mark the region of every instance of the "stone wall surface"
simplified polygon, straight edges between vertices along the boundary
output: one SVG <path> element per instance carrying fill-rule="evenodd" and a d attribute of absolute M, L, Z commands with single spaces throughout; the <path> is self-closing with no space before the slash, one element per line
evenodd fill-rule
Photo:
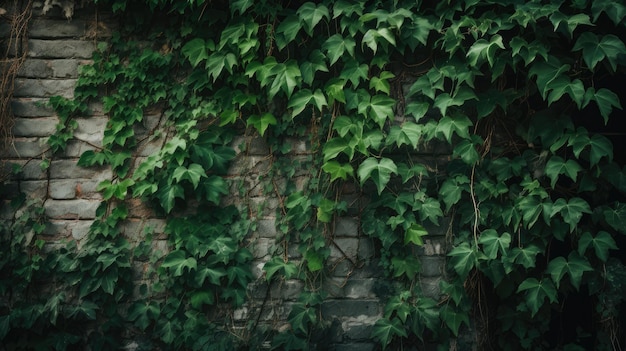
<path fill-rule="evenodd" d="M 107 117 L 98 106 L 93 106 L 90 116 L 81 116 L 77 119 L 79 126 L 75 136 L 63 153 L 52 156 L 46 143 L 47 137 L 55 131 L 58 118 L 46 103 L 52 95 L 72 97 L 81 65 L 88 63 L 92 52 L 99 41 L 105 41 L 113 24 L 110 18 L 87 8 L 76 12 L 70 21 L 54 11 L 45 15 L 36 12 L 30 25 L 27 58 L 16 80 L 13 105 L 14 120 L 13 139 L 10 145 L 2 154 L 2 159 L 23 166 L 23 171 L 11 180 L 17 190 L 42 200 L 49 222 L 44 239 L 52 245 L 64 239 L 76 240 L 78 244 L 85 239 L 96 210 L 102 199 L 96 188 L 101 181 L 113 178 L 108 168 L 81 168 L 76 163 L 82 152 L 101 145 Z M 377 349 L 377 344 L 369 338 L 372 326 L 381 315 L 383 306 L 380 299 L 381 270 L 377 264 L 377 252 L 372 240 L 361 233 L 359 216 L 349 214 L 334 223 L 334 239 L 331 246 L 331 266 L 322 286 L 328 296 L 321 309 L 321 314 L 332 326 L 330 335 L 332 347 L 338 351 L 365 351 Z M 277 218 L 275 214 L 278 198 L 263 193 L 260 176 L 268 173 L 270 165 L 269 149 L 260 137 L 240 136 L 232 145 L 247 144 L 247 151 L 239 153 L 228 173 L 233 184 L 244 184 L 246 195 L 252 204 L 252 219 L 257 222 L 256 231 L 250 234 L 249 241 L 255 257 L 252 268 L 257 280 L 251 287 L 252 300 L 234 314 L 241 321 L 261 315 L 261 320 L 279 328 L 284 325 L 291 303 L 295 301 L 303 287 L 302 281 L 287 280 L 269 288 L 262 276 L 262 268 L 277 243 Z M 439 283 L 444 274 L 447 222 L 439 227 L 428 228 L 430 235 L 425 241 L 425 245 L 417 250 L 423 267 L 418 281 L 426 295 L 436 297 L 439 293 Z M 135 201 L 130 203 L 130 218 L 124 229 L 125 234 L 134 242 L 140 241 L 146 225 L 151 227 L 158 238 L 154 248 L 167 249 L 163 233 L 164 221 L 155 217 L 145 204 Z M 291 148 L 293 158 L 307 155 L 307 144 L 295 139 Z M 144 144 L 140 149 L 139 158 L 148 156 L 161 145 Z M 43 171 L 38 164 L 45 157 L 52 157 L 49 169 Z M 226 202 L 234 203 L 238 201 L 237 186 L 233 185 L 233 194 Z M 347 189 L 344 195 L 348 198 L 358 198 L 356 191 Z M 306 169 L 294 175 L 306 183 Z M 299 259 L 297 250 L 291 250 L 292 259 Z M 146 116 L 147 121 L 160 116 Z M 256 204 L 264 204 L 259 212 Z"/>

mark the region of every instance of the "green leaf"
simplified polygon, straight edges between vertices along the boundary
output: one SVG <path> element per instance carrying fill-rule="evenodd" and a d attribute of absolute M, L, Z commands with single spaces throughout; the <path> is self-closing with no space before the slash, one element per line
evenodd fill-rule
<path fill-rule="evenodd" d="M 188 257 L 185 251 L 181 250 L 176 250 L 169 253 L 165 258 L 161 265 L 161 268 L 170 269 L 175 277 L 182 276 L 185 272 L 185 270 L 189 271 L 197 269 L 197 263 L 194 257 Z"/>
<path fill-rule="evenodd" d="M 439 189 L 439 194 L 443 201 L 446 205 L 446 211 L 450 210 L 452 206 L 458 203 L 461 197 L 463 190 L 467 190 L 462 185 L 469 183 L 469 179 L 465 176 L 458 176 L 454 178 L 449 178 L 444 181 Z"/>
<path fill-rule="evenodd" d="M 386 140 L 386 144 L 390 145 L 394 143 L 399 147 L 403 145 L 411 145 L 415 149 L 417 149 L 419 143 L 423 133 L 423 127 L 417 124 L 410 121 L 405 121 L 401 126 L 395 125 L 391 126 L 389 134 Z"/>
<path fill-rule="evenodd" d="M 330 65 L 333 65 L 335 63 L 347 52 L 351 57 L 355 57 L 355 50 L 356 44 L 353 37 L 349 37 L 345 38 L 340 34 L 334 34 L 327 39 L 322 45 L 322 49 L 330 61 Z"/>
<path fill-rule="evenodd" d="M 276 42 L 278 49 L 282 50 L 284 48 L 290 43 L 293 42 L 302 27 L 302 23 L 299 17 L 295 15 L 288 15 L 278 26 L 276 29 Z"/>
<path fill-rule="evenodd" d="M 197 188 L 201 178 L 207 176 L 202 166 L 196 163 L 194 163 L 189 165 L 189 167 L 180 166 L 175 169 L 172 175 L 173 179 L 179 183 L 183 180 L 187 180 L 191 182 L 195 190 Z"/>
<path fill-rule="evenodd" d="M 368 110 L 368 116 L 379 125 L 380 129 L 383 127 L 388 118 L 393 118 L 394 115 L 393 108 L 396 102 L 394 99 L 386 95 L 382 95 L 378 95 L 372 96 Z"/>
<path fill-rule="evenodd" d="M 557 302 L 557 292 L 553 284 L 550 280 L 545 280 L 539 281 L 535 278 L 527 278 L 518 286 L 517 293 L 525 291 L 525 301 L 531 312 L 531 316 L 534 317 L 543 305 L 546 298 L 547 298 L 551 304 Z"/>
<path fill-rule="evenodd" d="M 201 62 L 209 58 L 207 47 L 214 51 L 214 45 L 212 41 L 206 42 L 200 38 L 195 38 L 188 42 L 182 47 L 181 51 L 186 58 L 188 59 L 192 66 L 192 67 L 196 67 Z"/>
<path fill-rule="evenodd" d="M 483 245 L 483 251 L 489 259 L 496 259 L 499 251 L 503 255 L 507 254 L 511 241 L 511 235 L 508 233 L 502 233 L 502 235 L 498 235 L 497 231 L 493 229 L 487 229 L 481 233 L 478 242 Z"/>
<path fill-rule="evenodd" d="M 304 23 L 305 30 L 309 35 L 313 35 L 313 30 L 318 23 L 325 17 L 327 21 L 330 19 L 329 10 L 325 5 L 321 4 L 317 5 L 312 2 L 303 3 L 297 11 L 297 14 L 302 22 Z"/>
<path fill-rule="evenodd" d="M 381 318 L 377 320 L 373 327 L 371 337 L 381 343 L 384 348 L 391 343 L 392 340 L 396 337 L 407 337 L 407 333 L 402 322 L 397 318 L 393 317 L 391 320 L 386 318 Z"/>
<path fill-rule="evenodd" d="M 361 63 L 355 59 L 351 59 L 346 62 L 343 69 L 340 74 L 340 78 L 350 81 L 355 89 L 359 84 L 360 80 L 368 80 L 369 68 L 367 64 Z"/>
<path fill-rule="evenodd" d="M 317 89 L 314 93 L 307 89 L 302 89 L 292 95 L 290 99 L 287 107 L 292 109 L 292 117 L 294 117 L 301 113 L 306 107 L 306 106 L 312 102 L 315 107 L 321 112 L 323 107 L 328 105 L 326 98 L 321 90 Z"/>
<path fill-rule="evenodd" d="M 453 116 L 444 116 L 439 122 L 436 127 L 436 131 L 442 133 L 448 142 L 451 142 L 453 134 L 456 133 L 460 137 L 465 139 L 469 138 L 469 127 L 473 125 L 471 121 L 466 115 L 457 114 Z"/>
<path fill-rule="evenodd" d="M 414 223 L 405 231 L 404 240 L 404 244 L 412 243 L 418 246 L 422 246 L 423 242 L 422 237 L 429 235 L 426 229 L 422 225 Z"/>
<path fill-rule="evenodd" d="M 473 142 L 469 140 L 464 139 L 455 146 L 453 151 L 453 155 L 459 157 L 467 164 L 472 165 L 476 163 L 480 160 L 480 156 Z"/>
<path fill-rule="evenodd" d="M 219 205 L 221 200 L 222 196 L 229 194 L 229 185 L 222 177 L 215 175 L 211 175 L 203 180 L 199 189 L 201 189 L 204 197 L 206 200 L 216 205 Z"/>
<path fill-rule="evenodd" d="M 162 206 L 166 213 L 170 213 L 174 206 L 176 198 L 184 199 L 184 191 L 183 187 L 179 184 L 160 184 L 156 193 L 157 197 L 159 200 L 161 206 Z"/>
<path fill-rule="evenodd" d="M 215 268 L 203 267 L 198 269 L 195 275 L 194 280 L 198 287 L 202 287 L 207 278 L 212 285 L 221 286 L 221 278 L 226 276 L 226 271 L 222 268 Z"/>
<path fill-rule="evenodd" d="M 330 180 L 331 182 L 335 180 L 340 178 L 346 180 L 348 176 L 352 177 L 354 175 L 354 171 L 352 165 L 350 163 L 341 165 L 339 162 L 332 160 L 334 161 L 328 161 L 323 164 L 322 168 L 325 172 L 330 174 L 331 178 Z"/>
<path fill-rule="evenodd" d="M 545 173 L 551 180 L 551 187 L 554 188 L 558 179 L 561 174 L 565 174 L 567 176 L 575 182 L 577 178 L 577 174 L 583 169 L 576 161 L 571 159 L 566 161 L 562 158 L 558 156 L 552 156 L 546 165 L 545 169 Z"/>
<path fill-rule="evenodd" d="M 536 76 L 536 84 L 544 100 L 548 98 L 548 93 L 556 87 L 554 86 L 560 86 L 564 84 L 569 84 L 570 80 L 566 73 L 570 70 L 570 65 L 561 63 L 555 56 L 549 56 L 547 62 L 540 62 L 533 65 L 529 71 L 529 77 Z M 552 96 L 553 101 L 557 96 Z"/>
<path fill-rule="evenodd" d="M 565 26 L 565 30 L 569 35 L 571 40 L 574 31 L 578 25 L 593 25 L 590 21 L 590 19 L 588 15 L 580 13 L 579 14 L 569 15 L 563 14 L 562 12 L 556 11 L 550 16 L 550 20 L 554 27 L 554 31 L 562 27 L 563 23 Z M 589 32 L 585 32 L 585 34 Z"/>
<path fill-rule="evenodd" d="M 586 91 L 583 106 L 587 104 L 589 101 L 594 100 L 599 108 L 601 116 L 604 118 L 605 125 L 608 123 L 608 119 L 614 107 L 622 109 L 618 96 L 613 92 L 607 89 L 603 88 L 600 89 L 596 92 L 594 88 L 592 87 Z"/>
<path fill-rule="evenodd" d="M 457 337 L 462 323 L 465 323 L 466 326 L 470 326 L 469 316 L 467 312 L 455 310 L 453 306 L 447 303 L 440 311 L 441 318 L 452 332 Z"/>
<path fill-rule="evenodd" d="M 493 35 L 490 41 L 483 39 L 477 40 L 469 49 L 466 56 L 468 57 L 470 65 L 474 66 L 478 66 L 478 62 L 483 63 L 486 59 L 490 67 L 493 67 L 495 53 L 498 48 L 505 50 L 502 38 L 499 34 Z"/>
<path fill-rule="evenodd" d="M 189 299 L 191 306 L 195 309 L 201 309 L 203 305 L 213 305 L 215 301 L 214 294 L 210 291 L 193 291 L 190 295 Z"/>
<path fill-rule="evenodd" d="M 275 256 L 267 262 L 264 265 L 263 269 L 266 274 L 266 280 L 270 281 L 275 274 L 280 271 L 283 275 L 285 279 L 289 279 L 293 276 L 298 272 L 298 267 L 292 262 L 285 261 L 282 257 Z"/>
<path fill-rule="evenodd" d="M 477 262 L 477 251 L 466 242 L 463 242 L 457 246 L 452 249 L 448 254 L 450 258 L 450 263 L 461 279 L 465 279 L 469 273 L 475 266 Z"/>
<path fill-rule="evenodd" d="M 265 132 L 270 125 L 276 125 L 277 121 L 273 114 L 269 113 L 266 113 L 261 116 L 255 115 L 250 116 L 247 121 L 247 126 L 253 126 L 258 132 L 263 137 Z"/>
<path fill-rule="evenodd" d="M 624 4 L 617 2 L 613 0 L 595 0 L 591 2 L 591 11 L 593 15 L 593 21 L 596 22 L 600 15 L 604 12 L 614 23 L 616 25 L 622 22 L 622 21 L 626 15 L 626 7 Z"/>
<path fill-rule="evenodd" d="M 586 251 L 589 246 L 593 247 L 596 255 L 602 262 L 607 262 L 609 255 L 609 249 L 618 250 L 617 244 L 609 233 L 604 231 L 600 231 L 594 238 L 588 231 L 584 233 L 579 240 L 578 245 L 578 252 L 582 257 Z"/>
<path fill-rule="evenodd" d="M 506 263 L 507 262 L 506 272 L 509 273 L 512 271 L 512 263 L 520 264 L 527 269 L 535 267 L 537 254 L 544 252 L 540 248 L 533 244 L 522 247 L 515 247 L 511 249 L 507 255 Z"/>
<path fill-rule="evenodd" d="M 614 229 L 618 231 L 623 234 L 626 234 L 626 226 L 623 224 L 626 223 L 626 204 L 617 202 L 613 208 L 609 207 L 604 209 L 602 213 L 607 223 Z"/>
<path fill-rule="evenodd" d="M 622 41 L 616 36 L 612 34 L 604 35 L 600 41 L 598 36 L 590 32 L 583 32 L 576 42 L 572 50 L 575 51 L 582 50 L 583 58 L 588 67 L 593 70 L 600 61 L 607 59 L 613 71 L 617 71 L 617 63 L 620 62 L 620 57 L 626 53 L 626 47 Z"/>
<path fill-rule="evenodd" d="M 304 257 L 307 263 L 307 267 L 310 272 L 316 272 L 321 270 L 324 266 L 324 259 L 322 255 L 316 251 L 312 250 L 307 250 L 304 255 Z"/>
<path fill-rule="evenodd" d="M 249 8 L 254 4 L 254 0 L 234 0 L 230 2 L 231 13 L 234 17 L 237 13 L 238 11 L 241 16 L 248 8 Z"/>
<path fill-rule="evenodd" d="M 568 255 L 567 261 L 564 257 L 558 257 L 550 261 L 545 272 L 550 274 L 558 289 L 561 280 L 566 273 L 569 274 L 572 285 L 578 290 L 579 290 L 582 277 L 585 271 L 593 271 L 593 269 L 587 260 L 587 259 L 580 255 L 577 252 L 573 251 Z"/>
<path fill-rule="evenodd" d="M 363 185 L 365 181 L 371 178 L 378 190 L 378 194 L 381 194 L 383 190 L 389 181 L 392 174 L 397 174 L 397 167 L 391 159 L 387 158 L 382 158 L 379 160 L 373 157 L 369 157 L 359 165 L 357 172 L 361 185 Z"/>
<path fill-rule="evenodd" d="M 586 213 L 591 214 L 592 212 L 590 207 L 588 203 L 584 200 L 575 196 L 568 201 L 563 198 L 559 198 L 554 202 L 550 216 L 551 217 L 558 213 L 562 216 L 564 221 L 570 225 L 570 232 L 573 232 L 585 212 Z"/>

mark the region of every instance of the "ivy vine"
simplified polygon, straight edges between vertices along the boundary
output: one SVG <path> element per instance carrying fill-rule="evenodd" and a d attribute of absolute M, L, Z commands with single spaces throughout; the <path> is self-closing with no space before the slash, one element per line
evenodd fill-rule
<path fill-rule="evenodd" d="M 371 336 L 383 349 L 435 343 L 446 350 L 474 329 L 478 347 L 508 350 L 545 349 L 620 349 L 624 337 L 619 327 L 623 298 L 626 171 L 608 129 L 619 130 L 620 81 L 624 76 L 626 5 L 618 1 L 358 1 L 328 0 L 313 2 L 221 1 L 97 1 L 120 16 L 121 32 L 96 51 L 93 64 L 83 67 L 74 99 L 52 98 L 61 122 L 48 144 L 54 152 L 63 152 L 77 125 L 74 117 L 87 111 L 90 101 L 99 101 L 109 118 L 102 145 L 84 153 L 78 163 L 84 167 L 110 165 L 115 177 L 98 185 L 104 199 L 86 245 L 41 256 L 25 235 L 30 227 L 39 228 L 39 213 L 22 228 L 2 228 L 12 250 L 0 267 L 4 276 L 23 280 L 16 288 L 33 289 L 30 272 L 53 277 L 54 287 L 45 304 L 19 305 L 34 295 L 6 293 L 12 282 L 2 282 L 2 296 L 20 296 L 1 302 L 0 337 L 48 343 L 49 338 L 66 340 L 53 348 L 87 344 L 94 349 L 114 349 L 122 338 L 145 337 L 160 348 L 204 350 L 251 349 L 269 346 L 275 349 L 316 349 L 326 326 L 318 311 L 324 300 L 322 285 L 334 239 L 332 223 L 345 213 L 359 217 L 361 231 L 377 243 L 381 268 L 393 284 Z M 280 243 L 262 270 L 267 283 L 288 279 L 302 279 L 305 289 L 287 317 L 290 326 L 287 331 L 263 330 L 256 322 L 234 328 L 234 310 L 248 302 L 247 288 L 253 280 L 246 238 L 256 226 L 249 207 L 222 204 L 230 189 L 227 169 L 238 153 L 232 145 L 234 136 L 255 133 L 268 144 L 272 166 L 265 178 L 265 191 L 278 199 Z M 447 279 L 441 285 L 441 299 L 424 296 L 417 283 L 420 267 L 417 252 L 432 226 L 451 222 Z M 146 200 L 165 220 L 169 252 L 155 255 L 150 241 L 134 244 L 120 231 L 128 217 L 126 199 Z M 563 317 L 575 299 L 586 299 L 593 308 L 585 324 L 561 333 Z M 150 267 L 137 294 L 133 265 L 150 261 Z M 307 157 L 293 157 L 289 146 L 292 139 L 308 140 Z M 350 202 L 341 189 L 355 185 L 368 202 Z M 293 181 L 297 169 L 312 169 L 305 185 Z M 69 328 L 88 320 L 94 328 L 88 336 Z M 159 146 L 156 151 L 142 158 L 136 155 L 147 144 Z M 37 322 L 46 326 L 37 339 L 30 330 Z M 302 258 L 294 259 L 287 248 L 294 245 Z M 160 111 L 155 121 L 146 113 Z"/>

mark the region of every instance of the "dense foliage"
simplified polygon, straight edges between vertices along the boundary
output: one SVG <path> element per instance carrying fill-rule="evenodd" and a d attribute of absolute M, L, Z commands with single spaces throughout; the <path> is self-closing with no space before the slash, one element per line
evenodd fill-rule
<path fill-rule="evenodd" d="M 101 101 L 110 118 L 101 150 L 84 152 L 78 163 L 84 166 L 110 165 L 116 177 L 100 185 L 104 200 L 86 246 L 42 257 L 37 251 L 38 241 L 25 242 L 24 225 L 2 228 L 11 253 L 2 259 L 2 300 L 0 336 L 33 343 L 58 338 L 54 349 L 87 342 L 96 350 L 115 346 L 129 323 L 134 325 L 130 335 L 145 335 L 165 349 L 213 350 L 260 347 L 272 335 L 254 324 L 232 330 L 231 309 L 245 303 L 251 255 L 242 243 L 254 224 L 243 207 L 219 206 L 230 189 L 224 175 L 235 154 L 231 140 L 236 133 L 257 133 L 269 143 L 275 167 L 269 177 L 291 177 L 297 168 L 313 168 L 306 188 L 268 182 L 267 191 L 283 199 L 279 211 L 283 243 L 297 243 L 303 261 L 292 261 L 279 247 L 264 269 L 267 281 L 294 277 L 305 281 L 305 291 L 289 316 L 290 330 L 273 336 L 274 349 L 314 349 L 314 336 L 324 324 L 316 310 L 323 298 L 319 286 L 333 234 L 330 225 L 337 215 L 356 210 L 364 233 L 379 242 L 380 262 L 392 284 L 383 316 L 374 327 L 372 336 L 384 349 L 437 341 L 443 348 L 471 328 L 479 347 L 506 350 L 539 349 L 620 349 L 624 342 L 619 316 L 625 298 L 623 253 L 626 231 L 626 172 L 622 155 L 605 132 L 621 130 L 619 89 L 626 65 L 625 4 L 614 1 L 332 1 L 317 2 L 116 0 L 98 3 L 118 14 L 122 32 L 100 47 L 91 66 L 84 66 L 74 100 L 51 99 L 63 122 L 48 143 L 54 151 L 62 152 L 76 125 L 73 116 L 84 111 L 92 100 Z M 449 276 L 439 301 L 423 297 L 416 282 L 420 264 L 414 252 L 428 233 L 426 223 L 441 224 L 450 220 Z M 152 254 L 149 243 L 132 246 L 119 230 L 127 215 L 124 199 L 141 198 L 155 204 L 168 221 L 166 230 L 171 250 L 163 257 Z M 132 163 L 145 111 L 156 106 L 164 115 L 148 137 L 163 140 L 161 149 L 136 165 Z M 153 280 L 134 297 L 131 263 L 151 259 L 157 268 L 144 277 Z M 285 162 L 290 137 L 309 139 L 312 158 Z M 341 197 L 342 187 L 355 182 L 370 200 L 364 208 L 355 208 Z M 47 303 L 35 303 L 40 296 L 27 291 L 34 281 L 49 276 L 56 277 Z M 93 320 L 94 332 L 87 337 L 71 326 Z"/>

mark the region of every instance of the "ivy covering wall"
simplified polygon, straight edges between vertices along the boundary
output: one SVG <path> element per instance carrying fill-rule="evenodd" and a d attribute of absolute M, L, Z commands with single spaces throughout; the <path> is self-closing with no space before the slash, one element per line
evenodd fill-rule
<path fill-rule="evenodd" d="M 187 350 L 316 349 L 329 326 L 318 311 L 326 295 L 322 286 L 331 253 L 336 217 L 348 214 L 358 217 L 360 231 L 376 243 L 378 261 L 388 284 L 381 318 L 374 324 L 370 337 L 383 349 L 435 346 L 444 351 L 465 337 L 478 349 L 521 350 L 619 350 L 626 345 L 624 330 L 626 203 L 626 155 L 620 142 L 625 131 L 621 104 L 626 64 L 625 4 L 619 1 L 355 1 L 314 1 L 96 1 L 100 8 L 115 12 L 120 30 L 97 48 L 91 65 L 83 66 L 73 98 L 57 97 L 49 99 L 61 122 L 47 143 L 53 153 L 63 153 L 78 127 L 75 118 L 88 113 L 90 103 L 100 102 L 109 117 L 102 144 L 82 154 L 78 163 L 82 167 L 110 166 L 114 177 L 97 185 L 103 199 L 86 242 L 46 252 L 37 236 L 45 228 L 41 208 L 14 201 L 16 217 L 2 225 L 0 339 L 28 341 L 26 348 L 107 350 L 119 348 L 124 338 L 147 339 L 154 348 Z M 245 184 L 233 182 L 227 170 L 238 151 L 232 141 L 240 135 L 262 136 L 271 154 L 271 171 L 263 175 L 265 192 L 277 195 L 279 242 L 262 268 L 264 281 L 302 280 L 302 292 L 287 316 L 288 327 L 277 330 L 254 321 L 233 328 L 233 311 L 246 305 L 254 277 L 246 239 L 258 224 L 251 215 L 259 204 L 225 201 L 225 195 L 246 191 Z M 417 282 L 420 265 L 418 254 L 430 227 L 449 224 L 448 274 L 438 297 L 426 297 Z M 165 219 L 168 249 L 160 254 L 152 247 L 150 232 L 136 245 L 120 229 L 128 216 L 128 201 L 143 200 Z M 288 157 L 292 140 L 305 140 L 308 146 L 304 158 Z M 132 262 L 150 262 L 144 284 L 138 285 Z M 136 158 L 144 141 L 162 141 L 154 153 Z M 346 186 L 358 189 L 358 203 L 343 196 Z M 146 116 L 158 110 L 158 124 L 151 129 Z M 295 173 L 307 172 L 306 182 L 295 182 Z M 296 250 L 302 259 L 292 259 L 289 250 Z M 40 162 L 45 170 L 53 157 Z"/>

